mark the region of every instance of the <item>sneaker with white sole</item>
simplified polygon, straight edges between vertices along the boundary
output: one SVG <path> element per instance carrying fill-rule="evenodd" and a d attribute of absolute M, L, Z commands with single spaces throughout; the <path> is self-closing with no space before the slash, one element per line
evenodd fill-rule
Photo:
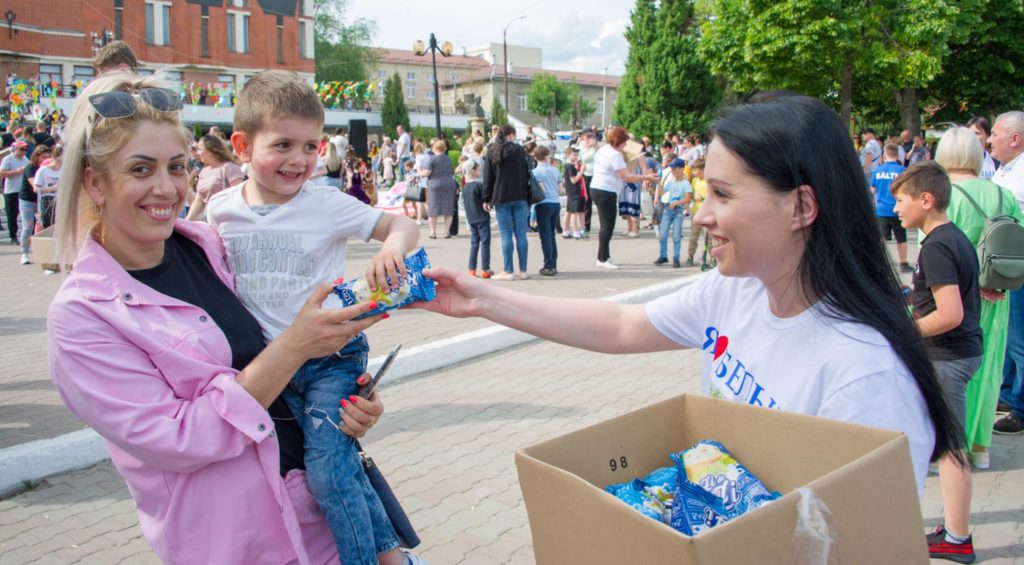
<path fill-rule="evenodd" d="M 514 273 L 508 272 L 502 272 L 496 274 L 491 277 L 493 280 L 504 281 L 508 281 L 515 280 L 515 276 Z"/>
<path fill-rule="evenodd" d="M 601 261 L 597 261 L 596 264 L 597 267 L 606 269 L 610 269 L 614 270 L 620 267 L 610 259 L 603 262 Z"/>
<path fill-rule="evenodd" d="M 405 559 L 404 565 L 429 565 L 428 560 L 424 557 L 420 555 L 408 552 L 403 551 Z"/>
<path fill-rule="evenodd" d="M 990 460 L 990 455 L 988 451 L 980 452 L 972 452 L 968 455 L 972 466 L 976 469 L 981 470 L 985 470 L 989 469 L 991 465 Z"/>
<path fill-rule="evenodd" d="M 31 264 L 30 256 L 26 253 L 22 253 L 20 261 L 21 265 L 27 265 Z"/>
<path fill-rule="evenodd" d="M 514 279 L 517 280 L 526 280 L 529 278 L 527 273 L 526 273 L 522 271 L 518 271 L 514 273 Z"/>

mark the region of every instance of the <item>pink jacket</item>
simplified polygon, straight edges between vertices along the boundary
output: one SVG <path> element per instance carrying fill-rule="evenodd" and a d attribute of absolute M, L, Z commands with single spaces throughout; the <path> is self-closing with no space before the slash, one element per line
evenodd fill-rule
<path fill-rule="evenodd" d="M 293 563 L 337 563 L 336 549 L 325 521 L 306 486 L 304 473 L 292 471 L 284 481 L 279 474 L 279 451 L 273 423 L 266 410 L 236 382 L 227 338 L 204 310 L 167 296 L 135 280 L 96 242 L 89 238 L 51 305 L 47 317 L 50 373 L 65 405 L 106 440 L 111 459 L 125 479 L 135 501 L 142 531 L 161 560 L 170 564 Z M 207 224 L 179 221 L 174 228 L 201 245 L 219 278 L 233 291 L 234 287 L 220 236 Z"/>

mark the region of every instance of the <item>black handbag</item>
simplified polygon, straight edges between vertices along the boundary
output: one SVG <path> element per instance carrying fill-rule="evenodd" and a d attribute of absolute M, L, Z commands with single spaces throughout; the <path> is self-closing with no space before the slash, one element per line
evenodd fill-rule
<path fill-rule="evenodd" d="M 544 200 L 545 196 L 545 191 L 540 181 L 536 178 L 532 172 L 530 172 L 528 202 L 531 205 L 536 204 Z"/>
<path fill-rule="evenodd" d="M 419 179 L 415 179 L 415 182 L 407 182 L 407 189 L 404 198 L 407 200 L 415 202 L 426 202 L 426 191 Z"/>
<path fill-rule="evenodd" d="M 376 492 L 397 535 L 401 548 L 412 549 L 419 545 L 421 541 L 399 501 L 378 467 L 370 456 L 366 454 L 357 440 L 356 445 L 366 475 L 371 485 Z"/>

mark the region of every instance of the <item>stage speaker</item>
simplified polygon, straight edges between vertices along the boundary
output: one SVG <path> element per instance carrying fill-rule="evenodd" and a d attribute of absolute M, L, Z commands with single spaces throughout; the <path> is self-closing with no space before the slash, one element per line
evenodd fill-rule
<path fill-rule="evenodd" d="M 363 119 L 351 119 L 349 122 L 349 143 L 353 150 L 360 159 L 368 159 L 367 121 Z"/>

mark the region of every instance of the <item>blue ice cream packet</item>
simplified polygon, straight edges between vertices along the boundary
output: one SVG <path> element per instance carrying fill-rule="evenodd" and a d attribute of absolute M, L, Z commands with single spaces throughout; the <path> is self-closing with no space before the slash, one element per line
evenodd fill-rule
<path fill-rule="evenodd" d="M 355 318 L 356 320 L 375 315 L 416 302 L 433 300 L 436 296 L 435 282 L 423 275 L 423 270 L 431 267 L 425 249 L 422 248 L 404 259 L 407 275 L 398 279 L 397 283 L 388 275 L 387 279 L 389 288 L 380 288 L 371 292 L 365 277 L 361 277 L 352 281 L 348 281 L 334 287 L 334 292 L 340 299 L 343 307 L 371 301 L 377 302 L 377 308 Z"/>
<path fill-rule="evenodd" d="M 646 483 L 638 478 L 627 482 L 610 485 L 605 488 L 606 491 L 636 510 L 649 517 L 662 522 L 665 508 L 662 502 L 657 498 L 646 492 Z"/>
<path fill-rule="evenodd" d="M 691 448 L 670 456 L 676 464 L 678 483 L 673 502 L 671 524 L 674 529 L 691 536 L 716 525 L 730 520 L 781 497 L 780 493 L 770 490 L 752 473 L 735 459 L 721 443 L 703 439 Z"/>
<path fill-rule="evenodd" d="M 663 503 L 673 499 L 678 481 L 678 473 L 674 467 L 664 467 L 654 470 L 641 480 L 645 484 L 644 491 L 657 498 Z"/>

